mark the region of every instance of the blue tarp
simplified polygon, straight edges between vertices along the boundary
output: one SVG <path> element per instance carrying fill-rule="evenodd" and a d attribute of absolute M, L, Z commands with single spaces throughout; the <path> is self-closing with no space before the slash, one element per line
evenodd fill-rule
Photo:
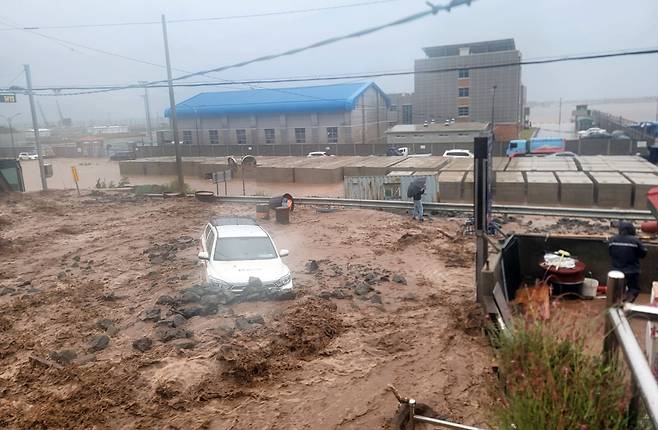
<path fill-rule="evenodd" d="M 303 112 L 329 112 L 350 111 L 354 109 L 358 98 L 365 90 L 372 86 L 385 97 L 387 107 L 389 102 L 382 90 L 373 82 L 365 82 L 291 88 L 261 89 L 238 91 L 214 92 L 201 93 L 176 105 L 176 113 L 179 118 L 211 117 L 233 115 L 272 114 Z M 165 117 L 169 117 L 171 109 L 167 108 L 165 112 Z"/>

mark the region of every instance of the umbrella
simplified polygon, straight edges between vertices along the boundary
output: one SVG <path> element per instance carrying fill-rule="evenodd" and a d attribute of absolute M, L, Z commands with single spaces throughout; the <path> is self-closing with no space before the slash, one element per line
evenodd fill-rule
<path fill-rule="evenodd" d="M 425 187 L 426 177 L 416 177 L 410 184 L 407 191 L 407 197 L 412 197 L 425 189 Z"/>

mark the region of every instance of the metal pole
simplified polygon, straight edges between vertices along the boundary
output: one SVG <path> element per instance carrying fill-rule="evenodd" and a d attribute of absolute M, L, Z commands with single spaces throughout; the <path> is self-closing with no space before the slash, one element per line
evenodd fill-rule
<path fill-rule="evenodd" d="M 619 271 L 611 271 L 608 273 L 607 284 L 607 290 L 606 295 L 607 301 L 606 305 L 608 309 L 612 308 L 620 304 L 625 284 L 625 277 L 623 273 Z M 618 343 L 614 331 L 615 329 L 610 318 L 605 319 L 604 334 L 604 350 L 603 348 L 604 359 L 606 363 L 611 363 L 616 357 Z"/>
<path fill-rule="evenodd" d="M 10 117 L 7 120 L 9 127 L 11 144 L 12 150 L 13 158 L 17 158 L 14 136 L 13 131 L 12 121 Z"/>
<path fill-rule="evenodd" d="M 179 190 L 180 194 L 184 194 L 184 183 L 181 154 L 179 145 L 178 130 L 178 126 L 176 114 L 176 109 L 174 91 L 172 81 L 172 77 L 171 66 L 168 43 L 167 30 L 165 15 L 161 15 L 163 36 L 167 71 L 168 87 L 169 91 L 171 124 L 174 141 L 176 164 L 177 175 Z"/>
<path fill-rule="evenodd" d="M 28 94 L 29 98 L 35 142 L 40 175 L 42 187 L 42 190 L 47 191 L 47 185 L 43 161 L 43 152 L 42 154 L 39 138 L 39 128 L 36 113 L 33 93 L 32 90 L 32 85 L 30 68 L 29 64 L 25 64 L 24 67 L 26 77 Z"/>
<path fill-rule="evenodd" d="M 558 126 L 558 130 L 562 131 L 561 130 L 561 118 L 562 102 L 562 98 L 560 98 L 559 103 L 559 109 Z"/>
<path fill-rule="evenodd" d="M 633 332 L 622 310 L 617 308 L 607 310 L 606 325 L 609 320 L 612 327 L 626 358 L 632 377 L 634 384 L 634 388 L 644 400 L 644 404 L 651 420 L 655 427 L 658 423 L 658 385 L 641 348 L 637 341 Z"/>
<path fill-rule="evenodd" d="M 481 274 L 488 256 L 488 242 L 486 236 L 488 221 L 488 176 L 487 172 L 488 152 L 488 138 L 474 138 L 474 156 L 474 213 L 476 244 L 476 272 L 475 276 L 476 284 L 476 301 L 480 302 L 483 298 Z"/>
<path fill-rule="evenodd" d="M 150 105 L 148 93 L 148 88 L 145 81 L 140 81 L 139 83 L 144 85 L 144 95 L 143 95 L 145 107 L 146 125 L 147 134 L 149 138 L 149 142 L 152 147 L 154 144 L 152 128 L 151 116 L 150 111 Z"/>

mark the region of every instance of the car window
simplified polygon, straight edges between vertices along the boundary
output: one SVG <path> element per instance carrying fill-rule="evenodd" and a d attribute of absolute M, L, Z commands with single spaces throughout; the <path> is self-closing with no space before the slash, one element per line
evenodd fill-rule
<path fill-rule="evenodd" d="M 221 238 L 215 248 L 214 256 L 214 260 L 219 261 L 263 260 L 276 258 L 277 254 L 271 241 L 268 237 L 243 237 L 241 238 Z"/>

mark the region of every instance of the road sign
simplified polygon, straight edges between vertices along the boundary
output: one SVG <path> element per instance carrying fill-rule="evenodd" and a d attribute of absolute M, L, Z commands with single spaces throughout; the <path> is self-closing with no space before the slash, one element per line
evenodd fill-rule
<path fill-rule="evenodd" d="M 0 94 L 0 103 L 15 103 L 17 102 L 15 94 Z"/>

